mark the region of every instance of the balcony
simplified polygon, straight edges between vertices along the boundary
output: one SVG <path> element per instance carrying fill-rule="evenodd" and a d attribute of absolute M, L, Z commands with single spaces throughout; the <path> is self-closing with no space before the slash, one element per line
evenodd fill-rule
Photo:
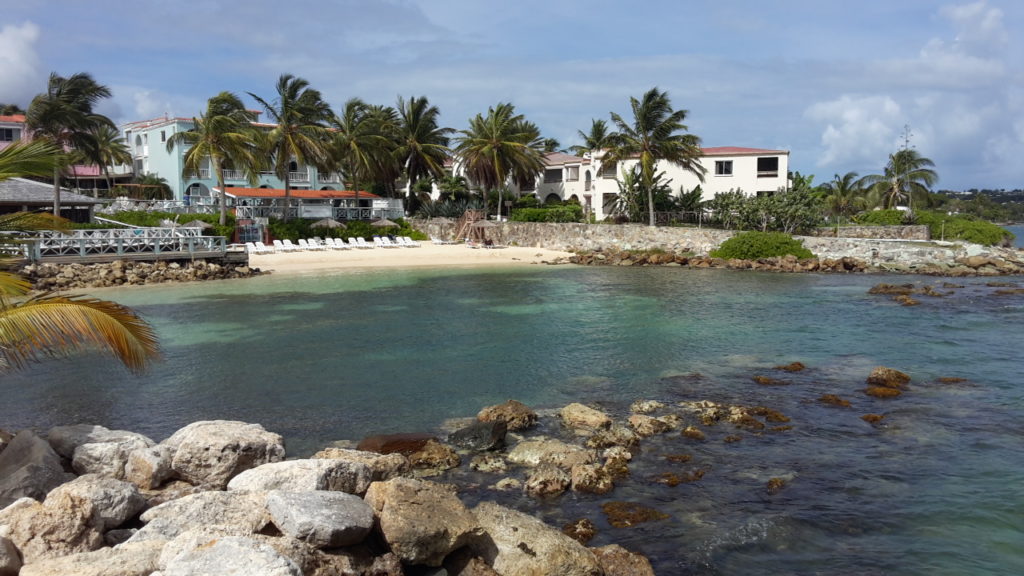
<path fill-rule="evenodd" d="M 757 178 L 771 178 L 778 177 L 779 174 L 777 170 L 768 170 L 764 171 L 757 171 Z"/>
<path fill-rule="evenodd" d="M 322 183 L 341 183 L 342 181 L 341 176 L 336 173 L 331 173 L 329 174 L 323 174 L 319 175 L 319 181 Z"/>
<path fill-rule="evenodd" d="M 231 180 L 234 181 L 245 181 L 247 180 L 245 172 L 240 170 L 224 170 L 223 174 L 225 181 Z"/>
<path fill-rule="evenodd" d="M 207 180 L 211 178 L 211 173 L 210 169 L 203 168 L 198 170 L 198 177 L 201 179 L 205 179 Z"/>
<path fill-rule="evenodd" d="M 304 182 L 310 182 L 310 176 L 307 170 L 306 172 L 289 172 L 289 181 L 297 183 Z"/>

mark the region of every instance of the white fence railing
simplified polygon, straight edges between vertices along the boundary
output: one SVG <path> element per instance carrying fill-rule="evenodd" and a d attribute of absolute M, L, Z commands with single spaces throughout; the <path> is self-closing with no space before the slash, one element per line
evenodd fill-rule
<path fill-rule="evenodd" d="M 36 261 L 49 257 L 80 257 L 140 255 L 158 255 L 168 253 L 226 253 L 226 239 L 221 236 L 202 236 L 202 228 L 169 227 L 165 228 L 149 228 L 77 230 L 69 234 L 50 231 L 41 232 L 29 237 L 23 237 L 20 244 L 22 254 L 30 260 Z"/>

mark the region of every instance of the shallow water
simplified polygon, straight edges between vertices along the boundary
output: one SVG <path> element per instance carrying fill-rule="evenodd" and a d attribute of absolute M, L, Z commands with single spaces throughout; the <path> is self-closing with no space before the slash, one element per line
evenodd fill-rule
<path fill-rule="evenodd" d="M 513 397 L 541 410 L 583 400 L 624 418 L 631 402 L 642 397 L 671 402 L 699 399 L 770 406 L 792 418 L 793 430 L 775 433 L 739 432 L 742 442 L 723 442 L 737 430 L 723 425 L 707 428 L 708 440 L 699 444 L 672 433 L 645 441 L 629 478 L 607 497 L 572 494 L 547 502 L 475 489 L 465 499 L 496 498 L 558 524 L 588 516 L 601 530 L 593 545 L 615 542 L 650 555 L 659 574 L 1024 574 L 1024 361 L 1020 357 L 1024 295 L 998 295 L 981 279 L 960 280 L 945 298 L 921 297 L 921 306 L 905 308 L 866 290 L 879 281 L 940 285 L 938 278 L 790 275 L 710 270 L 541 267 L 481 271 L 356 272 L 324 276 L 269 276 L 249 280 L 106 291 L 101 295 L 134 306 L 158 327 L 166 359 L 143 377 L 133 377 L 104 356 L 51 361 L 0 381 L 0 427 L 7 429 L 87 422 L 143 432 L 159 440 L 190 421 L 218 418 L 254 421 L 285 436 L 291 456 L 305 455 L 332 441 L 381 432 L 437 430 L 444 419 L 474 415 L 481 407 Z M 643 502 L 671 515 L 670 519 L 626 529 L 610 528 L 598 506 L 609 499 Z M 912 389 L 896 400 L 877 400 L 862 394 L 865 376 L 876 364 L 898 368 L 913 376 Z M 669 487 L 652 480 L 658 473 L 707 470 L 701 481 Z M 829 407 L 815 401 L 826 392 L 851 400 L 852 409 Z M 765 388 L 750 380 L 756 374 L 786 379 L 791 385 Z M 781 373 L 771 367 L 798 360 L 810 367 L 802 373 Z M 772 477 L 787 478 L 786 488 L 771 496 L 764 487 Z M 664 455 L 692 453 L 692 463 L 670 464 Z M 879 426 L 860 420 L 865 412 L 887 415 Z M 497 478 L 458 473 L 485 486 Z M 965 378 L 965 382 L 939 383 L 939 377 Z"/>

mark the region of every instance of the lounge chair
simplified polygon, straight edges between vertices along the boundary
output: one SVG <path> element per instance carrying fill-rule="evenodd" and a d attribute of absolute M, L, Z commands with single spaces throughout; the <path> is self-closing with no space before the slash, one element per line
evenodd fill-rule
<path fill-rule="evenodd" d="M 408 236 L 398 237 L 402 244 L 407 247 L 420 247 L 420 243 L 414 240 Z"/>
<path fill-rule="evenodd" d="M 358 243 L 355 237 L 352 237 L 348 238 L 348 244 L 350 248 L 361 248 L 361 247 Z"/>
<path fill-rule="evenodd" d="M 276 239 L 272 242 L 275 252 L 285 252 L 293 250 L 287 247 L 283 244 L 281 240 Z"/>
<path fill-rule="evenodd" d="M 346 247 L 343 242 L 341 246 L 335 243 L 335 239 L 331 237 L 328 237 L 323 240 L 323 245 L 325 249 L 329 249 L 334 250 L 347 248 Z"/>
<path fill-rule="evenodd" d="M 387 248 L 398 248 L 402 246 L 394 242 L 387 236 L 382 236 L 384 237 L 380 237 L 380 243 L 382 247 Z"/>
<path fill-rule="evenodd" d="M 328 248 L 323 244 L 322 244 L 320 240 L 313 238 L 305 239 L 309 250 L 325 250 Z"/>
<path fill-rule="evenodd" d="M 257 241 L 253 243 L 255 245 L 257 253 L 271 253 L 276 252 L 274 248 L 266 245 L 261 241 Z"/>
<path fill-rule="evenodd" d="M 357 237 L 356 240 L 357 246 L 360 248 L 370 249 L 374 248 L 374 244 L 370 244 L 362 237 Z"/>
<path fill-rule="evenodd" d="M 254 253 L 259 253 L 259 251 L 253 242 L 247 242 L 245 243 L 246 251 L 251 254 Z"/>
<path fill-rule="evenodd" d="M 300 250 L 313 250 L 313 248 L 311 247 L 306 239 L 299 239 L 298 242 L 298 246 Z"/>
<path fill-rule="evenodd" d="M 455 241 L 442 239 L 435 236 L 431 236 L 431 242 L 436 245 L 450 245 L 455 243 Z"/>
<path fill-rule="evenodd" d="M 283 243 L 286 248 L 286 250 L 290 250 L 295 251 L 303 250 L 303 248 L 295 244 L 289 239 L 284 239 Z"/>

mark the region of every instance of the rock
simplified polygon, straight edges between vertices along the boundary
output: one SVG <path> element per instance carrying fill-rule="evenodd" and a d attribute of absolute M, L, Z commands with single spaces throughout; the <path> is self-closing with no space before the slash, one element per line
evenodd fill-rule
<path fill-rule="evenodd" d="M 556 439 L 544 438 L 537 438 L 531 440 L 523 441 L 516 445 L 508 455 L 508 461 L 522 466 L 533 467 L 545 463 L 554 464 L 564 469 L 570 469 L 577 464 L 587 464 L 595 462 L 596 458 L 593 451 L 587 450 L 580 447 L 568 444 Z"/>
<path fill-rule="evenodd" d="M 22 565 L 21 556 L 16 546 L 7 538 L 0 536 L 0 576 L 18 576 Z"/>
<path fill-rule="evenodd" d="M 783 380 L 772 378 L 766 376 L 760 375 L 756 375 L 751 378 L 756 382 L 761 385 L 768 386 L 785 386 L 791 384 L 788 382 Z"/>
<path fill-rule="evenodd" d="M 873 369 L 867 379 L 867 384 L 871 386 L 893 388 L 897 389 L 904 388 L 910 381 L 910 377 L 905 373 L 889 368 L 879 366 Z"/>
<path fill-rule="evenodd" d="M 650 414 L 664 408 L 664 404 L 660 402 L 651 400 L 639 400 L 632 403 L 629 410 L 634 414 Z"/>
<path fill-rule="evenodd" d="M 884 415 L 874 414 L 866 414 L 861 416 L 861 419 L 871 424 L 875 424 L 880 422 L 884 419 Z"/>
<path fill-rule="evenodd" d="M 102 534 L 92 522 L 95 513 L 91 501 L 70 493 L 62 493 L 49 498 L 42 504 L 28 498 L 20 499 L 0 512 L 0 533 L 5 533 L 20 551 L 24 564 L 30 564 L 40 560 L 96 550 L 104 544 Z"/>
<path fill-rule="evenodd" d="M 54 450 L 62 457 L 71 460 L 76 449 L 83 444 L 98 443 L 138 443 L 153 447 L 154 442 L 146 436 L 129 431 L 113 430 L 100 426 L 85 424 L 76 425 L 55 427 L 49 430 L 47 438 Z"/>
<path fill-rule="evenodd" d="M 186 530 L 219 525 L 234 526 L 248 533 L 256 533 L 265 527 L 270 520 L 266 507 L 266 494 L 259 492 L 233 491 L 226 492 L 210 491 L 188 495 L 144 511 L 139 518 L 147 524 L 129 541 L 137 541 L 151 538 L 158 534 L 165 539 L 173 539 Z"/>
<path fill-rule="evenodd" d="M 507 424 L 503 419 L 486 422 L 478 422 L 454 432 L 448 436 L 448 440 L 457 447 L 472 451 L 479 452 L 498 450 L 504 447 L 507 430 Z"/>
<path fill-rule="evenodd" d="M 603 467 L 613 478 L 624 477 L 629 475 L 628 463 L 632 460 L 632 454 L 625 448 L 619 446 L 615 446 L 605 450 L 602 454 L 604 461 Z"/>
<path fill-rule="evenodd" d="M 177 475 L 192 484 L 206 486 L 216 489 L 223 489 L 231 478 L 244 471 L 269 462 L 282 461 L 285 456 L 285 449 L 281 435 L 268 432 L 260 425 L 234 421 L 195 421 L 174 433 L 163 444 L 174 449 L 172 468 Z"/>
<path fill-rule="evenodd" d="M 667 432 L 671 430 L 672 426 L 664 421 L 653 417 L 642 414 L 632 414 L 628 420 L 629 424 L 640 437 L 647 437 Z"/>
<path fill-rule="evenodd" d="M 902 394 L 901 390 L 897 388 L 892 388 L 880 386 L 869 386 L 863 392 L 868 395 L 879 398 L 893 398 Z"/>
<path fill-rule="evenodd" d="M 603 503 L 602 509 L 611 525 L 618 528 L 624 528 L 634 526 L 642 523 L 661 520 L 669 518 L 668 515 L 648 507 L 632 502 L 626 502 L 614 501 Z"/>
<path fill-rule="evenodd" d="M 611 492 L 614 487 L 613 479 L 611 475 L 604 467 L 594 464 L 581 464 L 573 467 L 571 471 L 571 482 L 573 490 L 578 492 L 598 494 L 605 494 Z"/>
<path fill-rule="evenodd" d="M 249 538 L 237 536 L 196 538 L 191 546 L 183 548 L 175 547 L 176 554 L 168 556 L 166 548 L 160 559 L 162 576 L 302 576 L 301 570 L 293 561 L 282 555 L 268 545 Z"/>
<path fill-rule="evenodd" d="M 56 488 L 47 496 L 47 500 L 54 498 L 59 499 L 66 495 L 72 498 L 86 500 L 92 503 L 92 517 L 89 523 L 102 532 L 115 528 L 134 517 L 142 510 L 146 503 L 145 499 L 140 493 L 135 485 L 111 477 L 94 474 L 87 474 Z"/>
<path fill-rule="evenodd" d="M 523 484 L 520 480 L 513 478 L 503 478 L 490 487 L 492 489 L 501 492 L 506 492 L 521 491 L 523 488 Z"/>
<path fill-rule="evenodd" d="M 538 466 L 531 470 L 525 482 L 525 492 L 536 497 L 556 496 L 561 494 L 568 489 L 571 483 L 571 477 L 567 472 L 552 464 L 546 463 Z"/>
<path fill-rule="evenodd" d="M 410 464 L 414 469 L 425 470 L 430 470 L 438 472 L 460 466 L 461 460 L 459 456 L 451 447 L 442 444 L 435 439 L 431 439 L 422 446 L 421 449 L 409 455 L 408 458 Z"/>
<path fill-rule="evenodd" d="M 604 576 L 656 576 L 649 560 L 642 555 L 631 552 L 616 544 L 591 549 L 604 572 Z"/>
<path fill-rule="evenodd" d="M 825 394 L 818 398 L 818 402 L 829 405 L 841 407 L 850 407 L 851 403 L 847 400 L 833 394 Z"/>
<path fill-rule="evenodd" d="M 150 490 L 158 488 L 173 476 L 172 462 L 174 453 L 172 448 L 163 444 L 152 447 L 134 450 L 129 455 L 124 468 L 124 479 L 133 483 L 143 489 Z"/>
<path fill-rule="evenodd" d="M 776 366 L 775 369 L 784 371 L 793 372 L 797 372 L 805 370 L 806 366 L 802 363 L 798 361 L 793 362 L 785 365 Z"/>
<path fill-rule="evenodd" d="M 532 516 L 489 502 L 481 502 L 473 511 L 486 535 L 474 539 L 470 547 L 498 573 L 508 575 L 530 575 L 557 574 L 561 576 L 600 576 L 602 572 L 595 555 L 578 542 Z"/>
<path fill-rule="evenodd" d="M 371 481 L 382 481 L 407 474 L 411 468 L 407 458 L 401 454 L 381 454 L 373 452 L 339 448 L 327 448 L 313 455 L 313 459 L 335 459 L 364 464 L 369 467 L 371 475 Z"/>
<path fill-rule="evenodd" d="M 616 424 L 607 429 L 597 431 L 587 439 L 585 444 L 588 448 L 601 449 L 607 448 L 613 446 L 620 446 L 628 448 L 632 448 L 639 444 L 640 437 L 628 427 Z"/>
<path fill-rule="evenodd" d="M 507 470 L 507 462 L 503 457 L 497 454 L 489 453 L 474 456 L 469 465 L 471 469 L 486 473 L 499 474 L 504 474 Z"/>
<path fill-rule="evenodd" d="M 151 448 L 155 444 L 150 440 L 140 435 L 127 436 L 120 440 L 107 442 L 88 442 L 75 447 L 72 458 L 72 468 L 79 474 L 99 474 L 118 479 L 124 479 L 126 466 L 131 454 L 136 451 Z"/>
<path fill-rule="evenodd" d="M 454 552 L 446 558 L 443 564 L 448 576 L 502 576 L 487 564 L 483 559 L 475 555 L 469 548 L 464 548 Z"/>
<path fill-rule="evenodd" d="M 477 414 L 477 419 L 482 422 L 491 422 L 500 420 L 505 422 L 509 431 L 518 431 L 527 429 L 535 425 L 538 419 L 537 414 L 525 405 L 515 400 L 509 400 L 505 403 L 484 408 Z"/>
<path fill-rule="evenodd" d="M 575 430 L 593 431 L 610 428 L 612 422 L 611 418 L 605 413 L 578 403 L 572 403 L 562 408 L 559 412 L 560 417 L 565 425 Z"/>
<path fill-rule="evenodd" d="M 227 486 L 228 490 L 268 491 L 275 490 L 286 490 L 294 492 L 317 491 L 338 491 L 353 494 L 364 494 L 372 480 L 372 474 L 368 465 L 363 463 L 338 459 L 304 459 L 268 463 L 245 471 L 231 479 Z"/>
<path fill-rule="evenodd" d="M 420 450 L 431 440 L 437 440 L 433 435 L 421 433 L 401 433 L 397 434 L 374 435 L 365 438 L 358 443 L 357 450 L 386 454 L 396 453 L 408 456 Z"/>
<path fill-rule="evenodd" d="M 682 431 L 682 436 L 695 440 L 704 441 L 706 437 L 703 431 L 693 426 L 689 426 Z"/>
<path fill-rule="evenodd" d="M 597 529 L 594 523 L 588 519 L 584 518 L 573 522 L 569 523 L 564 526 L 562 530 L 563 533 L 584 545 L 588 543 L 597 533 Z"/>
<path fill-rule="evenodd" d="M 421 564 L 429 566 L 440 566 L 445 556 L 468 543 L 471 538 L 480 535 L 480 529 L 474 516 L 453 493 L 438 484 L 409 478 L 396 478 L 383 482 L 376 482 L 371 485 L 364 498 L 376 513 L 379 529 L 392 551 L 406 564 Z"/>
<path fill-rule="evenodd" d="M 5 449 L 9 442 L 13 439 L 14 435 L 7 432 L 1 429 L 0 430 L 0 453 Z"/>
<path fill-rule="evenodd" d="M 19 576 L 148 576 L 158 570 L 158 560 L 165 541 L 150 541 L 130 544 L 114 548 L 102 548 L 95 551 L 81 553 L 35 562 L 24 567 Z"/>
<path fill-rule="evenodd" d="M 281 532 L 318 548 L 329 548 L 354 545 L 361 542 L 374 526 L 373 509 L 360 497 L 340 492 L 310 491 L 302 492 L 287 492 L 276 490 L 268 493 L 266 505 L 273 523 Z"/>
<path fill-rule="evenodd" d="M 22 497 L 27 497 L 42 500 L 49 491 L 75 476 L 64 471 L 58 454 L 52 449 L 50 444 L 26 429 L 18 433 L 8 444 L 5 450 L 0 455 L 0 510 Z"/>

